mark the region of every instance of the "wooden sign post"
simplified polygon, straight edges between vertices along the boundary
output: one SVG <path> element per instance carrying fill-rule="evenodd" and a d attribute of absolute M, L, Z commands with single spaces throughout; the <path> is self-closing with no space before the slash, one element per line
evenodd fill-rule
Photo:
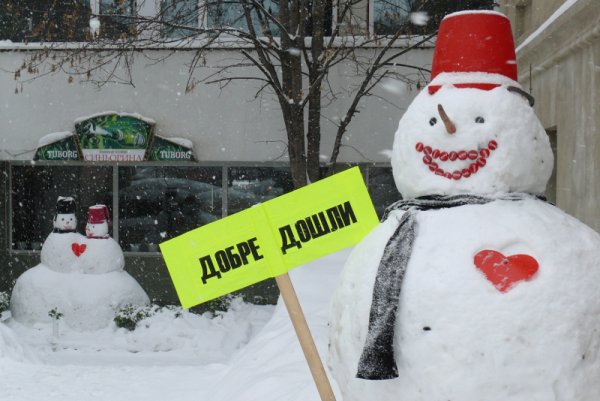
<path fill-rule="evenodd" d="M 288 274 L 287 273 L 275 278 L 286 307 L 310 370 L 321 399 L 321 401 L 336 401 L 335 396 L 314 342 L 293 286 Z"/>

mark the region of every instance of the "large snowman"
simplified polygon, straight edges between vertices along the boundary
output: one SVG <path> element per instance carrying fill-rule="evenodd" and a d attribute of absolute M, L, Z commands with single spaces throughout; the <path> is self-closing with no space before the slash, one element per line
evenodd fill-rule
<path fill-rule="evenodd" d="M 356 247 L 347 261 L 331 304 L 330 364 L 346 401 L 600 401 L 600 296 L 600 236 L 582 223 L 536 196 L 542 193 L 552 172 L 553 158 L 548 139 L 532 108 L 533 100 L 518 84 L 514 49 L 509 21 L 504 15 L 489 11 L 454 13 L 443 19 L 435 48 L 431 83 L 417 96 L 400 121 L 394 140 L 392 163 L 396 184 L 405 199 L 391 206 L 384 221 Z"/>
<path fill-rule="evenodd" d="M 10 308 L 12 316 L 19 322 L 30 326 L 50 322 L 49 311 L 54 310 L 61 313 L 66 324 L 73 329 L 81 331 L 97 330 L 107 326 L 112 320 L 118 310 L 127 305 L 149 305 L 149 298 L 134 278 L 124 271 L 124 257 L 121 248 L 108 234 L 108 209 L 103 205 L 95 205 L 89 208 L 85 236 L 76 232 L 75 204 L 72 198 L 59 197 L 57 204 L 57 213 L 53 221 L 54 229 L 43 244 L 41 252 L 41 263 L 22 274 L 17 280 L 12 292 Z"/>

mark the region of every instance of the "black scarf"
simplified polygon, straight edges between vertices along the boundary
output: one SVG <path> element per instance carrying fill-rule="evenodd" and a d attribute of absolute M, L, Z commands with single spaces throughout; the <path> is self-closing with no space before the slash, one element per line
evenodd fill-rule
<path fill-rule="evenodd" d="M 416 216 L 419 211 L 434 210 L 469 205 L 481 205 L 497 200 L 517 201 L 527 199 L 546 199 L 542 197 L 519 193 L 508 193 L 498 197 L 489 197 L 473 195 L 434 195 L 398 201 L 386 209 L 382 221 L 386 219 L 391 211 L 398 210 L 406 211 L 401 217 L 398 227 L 389 239 L 385 247 L 378 269 L 374 285 L 367 337 L 359 362 L 356 377 L 371 380 L 386 380 L 398 377 L 398 372 L 394 357 L 393 343 L 394 335 L 394 329 L 402 284 L 411 254 L 417 227 Z"/>
<path fill-rule="evenodd" d="M 75 229 L 65 230 L 57 228 L 53 228 L 53 233 L 61 233 L 59 234 L 68 233 L 73 233 L 77 231 Z"/>

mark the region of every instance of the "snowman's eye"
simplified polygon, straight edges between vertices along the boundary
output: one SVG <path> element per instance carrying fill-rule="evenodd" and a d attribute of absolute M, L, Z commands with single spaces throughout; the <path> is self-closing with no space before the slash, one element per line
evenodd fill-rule
<path fill-rule="evenodd" d="M 429 124 L 432 126 L 433 126 L 437 123 L 437 119 L 434 117 L 433 117 L 429 120 Z"/>
<path fill-rule="evenodd" d="M 62 218 L 61 217 L 61 221 L 64 221 L 66 219 Z"/>
<path fill-rule="evenodd" d="M 475 118 L 475 122 L 478 123 L 484 123 L 485 121 L 483 117 L 479 116 Z"/>

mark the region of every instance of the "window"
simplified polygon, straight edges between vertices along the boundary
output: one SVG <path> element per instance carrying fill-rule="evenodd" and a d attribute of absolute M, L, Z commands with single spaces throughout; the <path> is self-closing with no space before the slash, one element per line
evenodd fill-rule
<path fill-rule="evenodd" d="M 97 167 L 91 166 L 12 166 L 12 249 L 23 250 L 32 249 L 37 250 L 54 227 L 52 221 L 56 211 L 56 203 L 58 196 L 73 196 L 77 203 L 78 231 L 84 234 L 87 216 L 87 207 L 99 203 L 108 205 L 112 210 L 112 168 L 108 166 Z"/>
<path fill-rule="evenodd" d="M 234 167 L 229 169 L 227 190 L 228 202 L 227 214 L 230 215 L 250 207 L 256 204 L 261 203 L 294 190 L 290 172 L 288 168 L 255 167 Z"/>
<path fill-rule="evenodd" d="M 287 193 L 294 189 L 288 165 L 268 166 L 214 166 L 153 164 L 145 165 L 59 165 L 39 163 L 35 165 L 15 163 L 11 164 L 11 250 L 16 251 L 39 251 L 44 241 L 53 228 L 52 221 L 56 211 L 56 201 L 59 196 L 73 196 L 77 203 L 78 232 L 85 234 L 88 207 L 97 204 L 106 204 L 110 210 L 113 223 L 111 236 L 117 240 L 125 252 L 159 252 L 158 244 L 168 239 Z M 378 214 L 382 215 L 386 207 L 400 198 L 394 183 L 390 167 L 367 166 L 363 170 L 366 174 L 368 188 Z"/>
<path fill-rule="evenodd" d="M 209 27 L 230 27 L 242 30 L 247 30 L 247 23 L 244 14 L 243 8 L 240 0 L 207 0 L 208 16 L 207 23 Z M 269 18 L 265 12 L 266 11 L 279 21 L 279 0 L 259 0 L 260 7 L 252 6 L 252 19 L 257 36 L 267 36 L 271 35 L 276 37 L 280 35 L 280 31 L 277 25 L 273 22 L 273 18 Z M 318 0 L 324 2 L 324 27 L 325 35 L 331 35 L 332 15 L 332 0 Z M 305 22 L 305 35 L 309 37 L 312 33 L 312 21 L 309 17 Z M 307 10 L 312 10 L 312 0 L 307 3 Z"/>
<path fill-rule="evenodd" d="M 135 25 L 132 18 L 136 13 L 136 4 L 135 0 L 99 0 L 100 28 L 100 37 L 117 39 L 135 35 Z"/>
<path fill-rule="evenodd" d="M 48 1 L 36 0 L 19 1 L 15 0 L 0 1 L 0 40 L 10 40 L 14 42 L 78 42 L 90 40 L 90 19 L 93 8 L 95 13 L 100 13 L 100 37 L 117 39 L 135 34 L 135 24 L 131 18 L 136 14 L 136 0 L 52 0 Z"/>
<path fill-rule="evenodd" d="M 199 0 L 166 0 L 161 3 L 161 16 L 164 23 L 163 32 L 163 36 L 170 38 L 184 38 L 194 34 L 196 30 L 202 23 L 203 15 L 200 14 Z M 190 29 L 184 28 L 189 26 Z"/>
<path fill-rule="evenodd" d="M 373 0 L 373 27 L 375 34 L 384 35 L 393 35 L 405 25 L 408 20 L 409 15 L 411 11 L 411 1 L 407 0 Z"/>
<path fill-rule="evenodd" d="M 0 40 L 8 39 L 14 42 L 84 41 L 90 38 L 89 20 L 92 13 L 100 15 L 100 37 L 108 39 L 122 39 L 136 34 L 135 18 L 137 14 L 137 8 L 142 6 L 161 14 L 165 25 L 161 27 L 163 36 L 169 38 L 181 38 L 194 35 L 196 28 L 206 25 L 210 27 L 229 27 L 242 30 L 248 29 L 240 0 L 162 0 L 151 3 L 132 0 L 5 0 L 0 2 Z M 435 31 L 443 17 L 451 12 L 468 9 L 493 9 L 495 2 L 491 0 L 449 0 L 439 1 L 417 0 L 365 0 L 361 1 L 343 0 L 319 0 L 324 6 L 325 19 L 323 23 L 326 37 L 332 33 L 332 14 L 338 13 L 341 35 L 363 35 L 369 32 L 380 35 L 393 35 L 399 28 L 407 33 L 421 34 Z M 269 13 L 279 19 L 279 0 L 258 0 L 261 7 L 253 6 L 252 17 L 254 28 L 259 36 L 280 36 L 279 28 L 265 13 Z M 430 17 L 425 26 L 410 24 L 410 12 L 422 11 Z M 305 21 L 305 35 L 310 36 L 313 30 L 311 17 Z M 340 13 L 347 1 L 352 1 L 352 5 L 342 20 Z M 312 9 L 312 0 L 306 0 L 307 11 Z"/>
<path fill-rule="evenodd" d="M 237 0 L 208 0 L 208 26 L 213 27 L 230 27 L 242 30 L 247 30 L 247 25 L 241 1 Z M 257 36 L 269 36 L 267 35 L 279 36 L 279 28 L 266 15 L 259 7 L 252 7 L 252 18 Z M 278 18 L 279 10 L 277 0 L 258 0 L 262 7 L 270 14 Z"/>
<path fill-rule="evenodd" d="M 378 35 L 393 35 L 399 30 L 407 34 L 422 34 L 431 33 L 438 29 L 440 23 L 444 16 L 453 12 L 464 10 L 486 9 L 491 10 L 496 3 L 492 0 L 441 0 L 437 1 L 419 0 L 370 0 L 372 3 L 372 32 Z M 413 23 L 410 18 L 412 12 L 422 12 L 428 17 L 428 21 L 423 21 L 424 25 Z"/>
<path fill-rule="evenodd" d="M 222 169 L 218 167 L 149 167 L 119 167 L 119 241 L 124 250 L 133 251 L 157 251 L 156 244 L 216 220 L 222 217 Z"/>
<path fill-rule="evenodd" d="M 401 199 L 401 196 L 396 187 L 391 167 L 369 167 L 368 170 L 367 187 L 379 218 L 383 216 L 385 209 L 393 203 Z"/>
<path fill-rule="evenodd" d="M 23 1 L 9 0 L 0 2 L 0 40 L 10 40 L 14 42 L 44 42 L 83 41 L 87 39 L 89 34 L 89 20 L 91 12 L 89 0 L 27 0 Z"/>

